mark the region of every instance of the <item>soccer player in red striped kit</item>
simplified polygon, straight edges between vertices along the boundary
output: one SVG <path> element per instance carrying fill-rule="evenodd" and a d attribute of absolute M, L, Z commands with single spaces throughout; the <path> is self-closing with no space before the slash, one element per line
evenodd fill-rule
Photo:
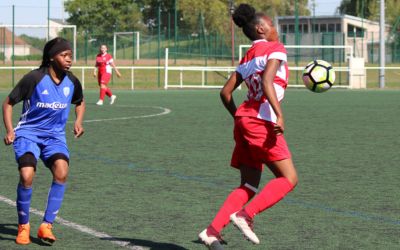
<path fill-rule="evenodd" d="M 107 46 L 103 44 L 100 46 L 99 51 L 100 52 L 96 57 L 96 62 L 94 72 L 94 77 L 97 76 L 100 89 L 100 95 L 97 105 L 102 105 L 106 94 L 110 99 L 110 104 L 114 104 L 117 95 L 113 95 L 111 89 L 107 86 L 111 78 L 112 72 L 112 68 L 114 69 L 118 77 L 122 77 L 120 73 L 116 67 L 112 56 L 107 53 Z M 96 75 L 96 67 L 98 71 Z"/>
<path fill-rule="evenodd" d="M 252 42 L 252 46 L 241 61 L 235 72 L 226 83 L 220 93 L 223 104 L 234 119 L 234 138 L 236 144 L 232 155 L 231 166 L 240 170 L 241 180 L 240 185 L 230 193 L 210 225 L 199 234 L 199 239 L 207 246 L 214 249 L 222 249 L 220 243 L 221 239 L 220 232 L 230 221 L 239 229 L 246 238 L 255 244 L 261 243 L 253 230 L 253 218 L 259 213 L 269 208 L 278 202 L 297 185 L 297 173 L 284 137 L 284 120 L 280 104 L 284 96 L 284 92 L 288 83 L 287 53 L 283 45 L 279 41 L 279 36 L 270 18 L 262 13 L 257 13 L 253 7 L 247 4 L 241 4 L 235 10 L 233 17 L 235 24 L 241 28 L 244 33 Z M 244 81 L 248 88 L 247 100 L 237 108 L 233 99 L 233 91 Z M 264 163 L 276 177 L 266 184 L 256 196 L 263 168 Z"/>

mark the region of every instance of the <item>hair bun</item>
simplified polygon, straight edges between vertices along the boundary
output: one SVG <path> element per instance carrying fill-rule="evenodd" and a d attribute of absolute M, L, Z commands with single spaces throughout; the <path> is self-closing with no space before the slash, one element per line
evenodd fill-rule
<path fill-rule="evenodd" d="M 254 20 L 256 16 L 256 10 L 251 6 L 247 4 L 240 4 L 235 10 L 232 16 L 234 22 L 238 27 L 242 27 Z"/>

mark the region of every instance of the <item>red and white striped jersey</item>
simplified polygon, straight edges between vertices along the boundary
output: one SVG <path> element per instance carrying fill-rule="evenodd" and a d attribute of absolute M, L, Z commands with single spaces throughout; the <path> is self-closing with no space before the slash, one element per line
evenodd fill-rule
<path fill-rule="evenodd" d="M 254 41 L 251 48 L 247 52 L 245 56 L 241 60 L 239 65 L 236 70 L 242 77 L 248 88 L 247 100 L 239 107 L 236 113 L 236 116 L 246 116 L 255 117 L 269 121 L 276 122 L 276 116 L 274 112 L 262 90 L 262 76 L 266 67 L 268 60 L 273 59 L 277 59 L 282 61 L 274 79 L 274 85 L 278 100 L 279 101 L 283 100 L 285 90 L 288 83 L 289 72 L 287 64 L 287 53 L 282 43 L 276 42 L 269 42 L 263 39 Z"/>
<path fill-rule="evenodd" d="M 112 73 L 112 69 L 110 64 L 113 62 L 113 59 L 111 55 L 107 53 L 105 54 L 101 54 L 101 53 L 96 56 L 96 67 L 98 67 L 98 70 L 99 74 L 110 74 Z"/>

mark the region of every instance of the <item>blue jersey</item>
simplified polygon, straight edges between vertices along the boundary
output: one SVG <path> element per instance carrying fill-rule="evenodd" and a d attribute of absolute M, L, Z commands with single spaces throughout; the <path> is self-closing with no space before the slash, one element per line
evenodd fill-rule
<path fill-rule="evenodd" d="M 10 103 L 13 105 L 23 100 L 22 113 L 19 122 L 15 129 L 16 137 L 20 136 L 29 138 L 30 135 L 40 137 L 54 137 L 65 136 L 65 127 L 68 117 L 71 104 L 80 104 L 83 100 L 82 88 L 80 82 L 71 72 L 67 72 L 59 84 L 56 84 L 52 79 L 46 66 L 32 71 L 23 77 L 17 85 L 12 91 L 9 96 Z"/>

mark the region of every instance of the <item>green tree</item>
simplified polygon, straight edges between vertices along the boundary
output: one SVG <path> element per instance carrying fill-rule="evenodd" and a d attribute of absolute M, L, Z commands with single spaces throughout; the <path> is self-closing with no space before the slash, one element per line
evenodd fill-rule
<path fill-rule="evenodd" d="M 387 23 L 389 23 L 392 25 L 394 25 L 398 18 L 400 18 L 400 0 L 386 0 L 386 15 Z"/>
<path fill-rule="evenodd" d="M 341 14 L 346 14 L 354 16 L 363 17 L 367 19 L 374 20 L 375 20 L 380 17 L 378 16 L 379 10 L 379 2 L 375 0 L 342 0 L 342 1 L 338 9 Z"/>
<path fill-rule="evenodd" d="M 204 31 L 202 29 L 201 17 L 204 17 L 205 32 L 209 33 L 217 32 L 221 34 L 229 32 L 230 28 L 229 0 L 215 0 L 211 1 L 207 0 L 177 0 L 178 18 L 178 25 L 181 34 L 183 31 L 196 33 Z M 165 13 L 170 13 L 171 17 L 174 12 L 174 4 L 175 0 L 138 0 L 135 1 L 142 10 L 144 21 L 150 27 L 156 24 L 158 7 L 159 5 L 162 12 L 161 17 L 161 24 L 164 29 L 168 21 Z M 264 12 L 272 17 L 279 15 L 294 15 L 295 10 L 294 8 L 296 0 L 288 0 L 284 1 L 280 0 L 261 1 L 257 0 L 234 0 L 235 7 L 242 3 L 247 3 L 252 5 L 259 11 Z M 297 0 L 299 8 L 299 15 L 309 15 L 308 4 L 308 0 Z M 169 21 L 172 23 L 171 27 L 174 28 L 173 21 Z"/>
<path fill-rule="evenodd" d="M 225 33 L 229 28 L 230 22 L 229 11 L 227 1 L 219 0 L 212 1 L 202 0 L 186 0 L 184 1 L 180 1 L 179 5 L 182 15 L 181 19 L 188 29 L 191 29 L 195 32 L 202 32 L 204 28 L 206 33 L 214 33 L 212 32 Z M 205 18 L 202 21 L 201 18 Z M 203 27 L 202 23 L 204 23 L 204 27 Z"/>
<path fill-rule="evenodd" d="M 342 0 L 342 1 L 339 7 L 339 12 L 342 14 L 346 14 L 364 18 L 376 21 L 379 21 L 380 14 L 380 5 L 379 1 L 373 0 Z M 400 0 L 385 0 L 386 9 L 385 9 L 386 23 L 393 25 L 398 17 L 400 16 Z M 364 6 L 364 11 L 362 10 Z"/>
<path fill-rule="evenodd" d="M 309 15 L 310 13 L 308 6 L 308 0 L 284 0 L 286 1 L 278 0 L 263 1 L 255 0 L 239 0 L 235 1 L 235 5 L 242 3 L 247 3 L 255 7 L 256 9 L 261 11 L 274 18 L 276 16 L 287 16 L 295 14 L 295 2 L 297 1 L 298 5 L 298 9 L 299 15 Z"/>
<path fill-rule="evenodd" d="M 204 18 L 204 25 L 207 32 L 218 32 L 222 33 L 227 29 L 229 22 L 228 1 L 224 0 L 215 0 L 211 1 L 205 0 L 176 0 L 178 16 L 178 24 L 180 33 L 186 31 L 186 33 L 199 32 L 202 27 L 200 20 L 202 14 Z M 158 8 L 160 5 L 161 13 L 161 27 L 166 28 L 168 21 L 168 12 L 170 15 L 171 28 L 173 29 L 174 25 L 173 20 L 175 0 L 166 0 L 162 1 L 158 0 L 137 0 L 136 2 L 142 10 L 144 21 L 149 27 L 157 25 L 156 23 L 158 12 Z"/>
<path fill-rule="evenodd" d="M 79 31 L 88 33 L 89 37 L 101 37 L 108 38 L 112 37 L 114 32 L 121 31 L 143 30 L 145 28 L 142 21 L 142 16 L 139 7 L 134 1 L 118 0 L 93 0 L 89 1 L 83 0 L 70 0 L 65 2 L 65 9 L 69 14 L 68 22 L 77 25 Z"/>

